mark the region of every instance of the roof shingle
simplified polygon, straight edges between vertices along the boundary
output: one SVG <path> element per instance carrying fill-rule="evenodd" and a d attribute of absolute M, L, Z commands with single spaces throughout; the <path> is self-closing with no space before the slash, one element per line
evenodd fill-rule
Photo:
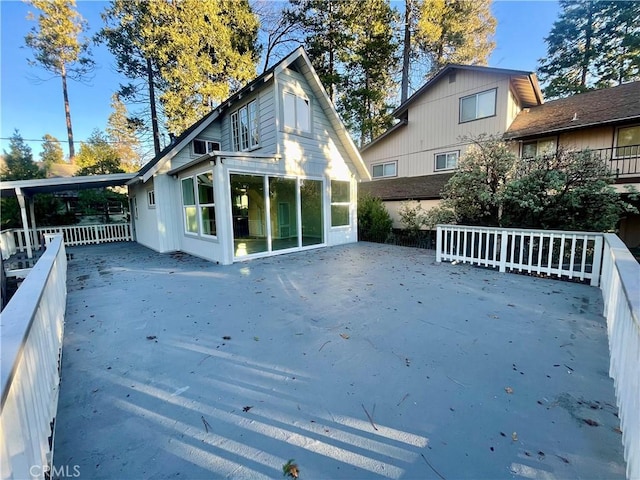
<path fill-rule="evenodd" d="M 368 193 L 383 200 L 416 200 L 437 199 L 441 199 L 441 192 L 446 183 L 453 175 L 453 173 L 440 174 L 377 180 L 369 182 L 364 182 L 359 184 L 359 193 L 364 194 Z"/>

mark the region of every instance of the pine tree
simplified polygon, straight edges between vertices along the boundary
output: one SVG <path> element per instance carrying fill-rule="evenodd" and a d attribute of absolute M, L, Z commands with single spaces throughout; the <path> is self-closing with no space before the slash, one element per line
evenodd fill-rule
<path fill-rule="evenodd" d="M 130 119 L 127 114 L 127 109 L 117 93 L 112 96 L 111 108 L 113 110 L 108 119 L 106 130 L 107 137 L 113 148 L 116 151 L 121 162 L 121 168 L 128 172 L 134 172 L 138 170 L 141 165 L 141 156 L 139 151 L 140 145 L 137 135 L 137 123 L 134 119 Z"/>
<path fill-rule="evenodd" d="M 90 56 L 88 40 L 79 37 L 88 29 L 87 24 L 75 8 L 75 0 L 28 0 L 28 3 L 42 12 L 37 18 L 38 26 L 33 28 L 25 38 L 26 44 L 33 50 L 34 58 L 30 63 L 39 66 L 61 78 L 62 84 L 69 150 L 69 157 L 73 163 L 75 153 L 67 83 L 67 79 L 80 80 L 86 77 L 93 68 L 94 63 Z M 30 12 L 28 19 L 35 19 L 34 15 Z"/>
<path fill-rule="evenodd" d="M 17 128 L 10 138 L 10 147 L 9 152 L 4 151 L 4 159 L 5 167 L 0 173 L 0 180 L 6 181 L 17 180 L 25 180 L 45 177 L 33 160 L 33 156 L 31 147 L 25 143 Z"/>
<path fill-rule="evenodd" d="M 107 26 L 99 35 L 116 57 L 118 70 L 135 81 L 146 80 L 150 106 L 155 109 L 156 88 L 160 93 L 159 98 L 166 120 L 166 129 L 175 134 L 179 134 L 243 84 L 254 77 L 257 60 L 256 48 L 258 23 L 247 0 L 185 0 L 178 2 L 163 0 L 132 2 L 125 0 L 114 0 L 104 16 Z M 136 85 L 123 93 L 129 93 L 139 99 Z M 154 131 L 154 139 L 159 145 L 159 134 Z"/>
<path fill-rule="evenodd" d="M 387 0 L 363 0 L 352 4 L 354 8 L 352 25 L 353 37 L 347 46 L 344 67 L 346 74 L 342 83 L 343 92 L 338 101 L 338 107 L 344 121 L 354 137 L 362 145 L 369 142 L 382 133 L 392 125 L 393 118 L 390 113 L 390 92 L 394 90 L 392 76 L 398 62 L 396 55 L 397 45 L 393 35 L 392 26 L 396 20 Z"/>
<path fill-rule="evenodd" d="M 62 148 L 57 138 L 49 134 L 45 134 L 42 138 L 43 142 L 42 146 L 42 150 L 40 153 L 40 159 L 46 171 L 50 169 L 53 164 L 64 163 L 64 157 Z"/>
<path fill-rule="evenodd" d="M 417 26 L 416 41 L 418 47 L 427 57 L 429 64 L 429 75 L 433 75 L 448 63 L 473 64 L 485 65 L 490 54 L 495 46 L 491 36 L 495 33 L 496 21 L 490 10 L 491 0 L 429 0 L 423 2 L 420 8 L 420 15 Z"/>
<path fill-rule="evenodd" d="M 545 85 L 544 94 L 550 98 L 555 98 L 583 92 L 595 88 L 603 88 L 640 78 L 640 4 L 636 2 L 624 2 L 581 0 L 561 0 L 559 17 L 554 24 L 549 35 L 545 40 L 547 44 L 547 57 L 539 60 L 538 72 L 541 80 Z"/>

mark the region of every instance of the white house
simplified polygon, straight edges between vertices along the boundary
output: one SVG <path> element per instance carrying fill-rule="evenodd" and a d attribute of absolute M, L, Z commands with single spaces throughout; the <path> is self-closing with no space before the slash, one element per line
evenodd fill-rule
<path fill-rule="evenodd" d="M 128 183 L 135 237 L 138 242 L 159 252 L 181 251 L 224 264 L 246 259 L 357 241 L 357 182 L 370 179 L 366 166 L 330 101 L 304 50 L 299 48 L 224 102 L 186 131 L 139 171 L 136 177 Z"/>

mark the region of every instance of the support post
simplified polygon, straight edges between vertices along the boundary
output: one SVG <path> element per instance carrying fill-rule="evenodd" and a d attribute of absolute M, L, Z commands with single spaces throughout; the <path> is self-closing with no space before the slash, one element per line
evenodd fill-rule
<path fill-rule="evenodd" d="M 33 248 L 39 251 L 41 247 L 37 232 L 37 229 L 35 213 L 35 202 L 33 197 L 28 197 L 27 199 L 29 206 L 29 216 L 31 224 L 31 228 L 33 241 Z"/>
<path fill-rule="evenodd" d="M 20 188 L 16 186 L 15 190 L 18 201 L 20 207 L 23 231 L 24 232 L 27 251 L 27 256 L 29 259 L 33 258 L 33 254 L 31 242 L 29 232 L 29 227 L 26 210 L 25 199 Z"/>

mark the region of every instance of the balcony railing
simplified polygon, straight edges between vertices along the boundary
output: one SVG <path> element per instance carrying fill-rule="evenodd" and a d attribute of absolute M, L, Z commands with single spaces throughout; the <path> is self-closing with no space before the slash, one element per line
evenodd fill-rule
<path fill-rule="evenodd" d="M 640 145 L 633 145 L 629 146 L 591 150 L 594 154 L 599 156 L 604 161 L 608 161 L 612 172 L 617 177 L 629 175 L 640 174 Z"/>

